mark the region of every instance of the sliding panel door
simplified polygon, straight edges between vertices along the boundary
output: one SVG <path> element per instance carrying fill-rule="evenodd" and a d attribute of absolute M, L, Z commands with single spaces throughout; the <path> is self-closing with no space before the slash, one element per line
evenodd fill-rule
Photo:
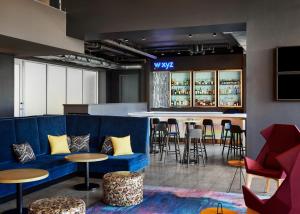
<path fill-rule="evenodd" d="M 97 72 L 84 70 L 83 73 L 83 104 L 97 104 L 98 102 L 98 79 Z"/>
<path fill-rule="evenodd" d="M 67 104 L 81 104 L 83 103 L 82 94 L 82 71 L 81 69 L 69 68 L 67 68 Z"/>
<path fill-rule="evenodd" d="M 63 104 L 66 104 L 66 67 L 50 65 L 48 65 L 47 70 L 47 114 L 63 114 Z"/>
<path fill-rule="evenodd" d="M 46 64 L 34 62 L 30 62 L 26 61 L 24 62 L 23 81 L 23 94 L 24 116 L 39 115 L 47 114 L 46 113 Z"/>

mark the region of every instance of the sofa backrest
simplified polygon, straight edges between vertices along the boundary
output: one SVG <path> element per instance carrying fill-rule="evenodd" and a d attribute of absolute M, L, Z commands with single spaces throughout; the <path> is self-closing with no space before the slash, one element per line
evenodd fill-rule
<path fill-rule="evenodd" d="M 1 138 L 0 143 L 0 161 L 1 163 L 6 162 L 10 162 L 14 160 L 14 157 L 12 149 L 12 144 L 16 143 L 15 126 L 15 121 L 12 119 L 3 119 L 1 120 L 0 121 L 0 134 Z"/>
<path fill-rule="evenodd" d="M 26 118 L 15 118 L 15 123 L 16 143 L 19 144 L 24 143 L 26 142 L 30 144 L 36 156 L 39 156 L 41 153 L 41 147 L 39 137 L 39 132 L 37 118 L 35 117 L 30 117 Z"/>
<path fill-rule="evenodd" d="M 66 116 L 45 116 L 41 117 L 37 117 L 40 144 L 41 148 L 41 154 L 49 154 L 50 152 L 50 147 L 48 141 L 48 135 L 63 135 L 67 133 L 66 130 Z"/>
<path fill-rule="evenodd" d="M 99 135 L 101 122 L 101 118 L 100 116 L 80 115 L 67 115 L 66 119 L 67 129 L 67 134 L 70 136 L 74 136 L 85 135 L 90 134 L 90 147 L 93 148 L 98 148 L 100 151 L 100 144 Z"/>
<path fill-rule="evenodd" d="M 131 136 L 132 149 L 134 153 L 148 153 L 149 144 L 150 124 L 148 118 L 127 117 L 107 116 L 101 116 L 100 139 L 102 143 L 106 136 L 110 136 L 123 137 L 129 135 Z"/>

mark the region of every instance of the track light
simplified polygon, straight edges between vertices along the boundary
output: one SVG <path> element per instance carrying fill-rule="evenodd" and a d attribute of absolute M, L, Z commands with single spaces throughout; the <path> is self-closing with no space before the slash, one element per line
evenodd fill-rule
<path fill-rule="evenodd" d="M 192 38 L 192 34 L 189 34 L 188 37 L 191 38 Z"/>
<path fill-rule="evenodd" d="M 181 55 L 181 52 L 177 52 L 178 55 Z"/>
<path fill-rule="evenodd" d="M 142 41 L 145 41 L 147 39 L 144 37 L 143 36 Z"/>
<path fill-rule="evenodd" d="M 214 37 L 218 36 L 217 35 L 215 32 L 211 35 Z"/>

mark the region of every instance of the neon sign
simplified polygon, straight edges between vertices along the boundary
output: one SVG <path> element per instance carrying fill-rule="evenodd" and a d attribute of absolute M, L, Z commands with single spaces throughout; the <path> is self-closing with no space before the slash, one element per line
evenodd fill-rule
<path fill-rule="evenodd" d="M 157 62 L 153 62 L 153 67 L 155 71 L 167 71 L 174 70 L 175 68 L 175 63 L 172 61 L 155 61 Z"/>

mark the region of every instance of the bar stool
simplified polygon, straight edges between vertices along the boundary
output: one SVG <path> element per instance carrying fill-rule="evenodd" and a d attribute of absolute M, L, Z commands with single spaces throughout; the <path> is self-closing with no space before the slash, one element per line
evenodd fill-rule
<path fill-rule="evenodd" d="M 242 136 L 243 132 L 245 135 L 245 130 L 243 130 L 237 125 L 231 125 L 230 130 L 231 135 L 230 139 L 230 143 L 228 148 L 227 157 L 227 161 L 230 153 L 233 153 L 233 157 L 236 159 L 242 159 L 242 158 L 245 154 L 246 149 L 243 143 Z"/>
<path fill-rule="evenodd" d="M 151 154 L 155 153 L 154 154 L 158 152 L 159 151 L 154 150 L 153 147 L 155 147 L 155 143 L 158 143 L 156 142 L 155 141 L 155 132 L 156 134 L 155 129 L 157 124 L 159 124 L 160 120 L 159 118 L 152 118 L 150 121 L 150 127 L 151 131 L 150 140 L 151 143 L 150 148 L 150 152 Z"/>
<path fill-rule="evenodd" d="M 170 154 L 168 153 L 174 153 L 176 156 L 176 162 L 177 162 L 179 158 L 179 162 L 181 162 L 181 158 L 179 144 L 179 135 L 177 131 L 177 127 L 179 132 L 178 124 L 175 132 L 172 132 L 172 128 L 170 128 L 170 124 L 166 121 L 164 124 L 165 130 L 163 130 L 164 134 L 164 136 L 161 142 L 161 154 L 160 158 L 161 162 L 164 154 L 165 155 L 164 162 L 166 161 L 166 157 Z M 171 140 L 173 137 L 174 143 L 174 150 L 171 150 L 170 138 Z M 175 125 L 173 124 L 171 124 L 171 125 Z M 176 127 L 176 125 L 174 126 Z"/>
<path fill-rule="evenodd" d="M 221 133 L 220 141 L 220 145 L 223 145 L 222 154 L 223 156 L 225 147 L 229 147 L 226 144 L 227 140 L 228 139 L 226 138 L 231 136 L 227 134 L 230 132 L 230 128 L 232 123 L 231 120 L 222 120 L 221 123 L 222 128 Z"/>
<path fill-rule="evenodd" d="M 202 125 L 203 123 L 203 142 L 206 143 L 208 137 L 209 138 L 212 140 L 213 144 L 217 143 L 216 142 L 215 135 L 214 125 L 212 120 L 210 119 L 204 119 Z M 210 134 L 207 133 L 209 127 L 210 129 Z"/>
<path fill-rule="evenodd" d="M 194 122 L 185 122 L 185 137 L 186 139 L 189 129 L 194 129 L 196 125 L 196 123 Z"/>
<path fill-rule="evenodd" d="M 167 142 L 163 145 L 163 150 L 161 151 L 166 153 L 165 158 L 170 153 L 174 153 L 176 156 L 176 163 L 178 160 L 181 161 L 180 146 L 179 148 L 180 135 L 179 126 L 177 120 L 173 118 L 169 118 L 167 122 L 168 128 L 167 138 Z M 174 150 L 171 150 L 171 140 L 174 144 Z"/>
<path fill-rule="evenodd" d="M 167 122 L 160 121 L 155 127 L 154 133 L 153 150 L 155 150 L 157 145 L 159 148 L 159 152 L 162 153 L 162 150 L 163 146 L 167 140 L 168 133 Z"/>
<path fill-rule="evenodd" d="M 187 168 L 191 160 L 198 164 L 200 164 L 200 156 L 204 167 L 205 165 L 205 160 L 207 155 L 206 152 L 206 148 L 204 144 L 202 142 L 202 130 L 197 128 L 191 128 L 193 129 L 189 129 L 188 132 L 185 146 L 184 151 L 183 160 L 182 162 L 187 164 Z M 193 158 L 192 160 L 191 158 L 191 154 Z"/>

